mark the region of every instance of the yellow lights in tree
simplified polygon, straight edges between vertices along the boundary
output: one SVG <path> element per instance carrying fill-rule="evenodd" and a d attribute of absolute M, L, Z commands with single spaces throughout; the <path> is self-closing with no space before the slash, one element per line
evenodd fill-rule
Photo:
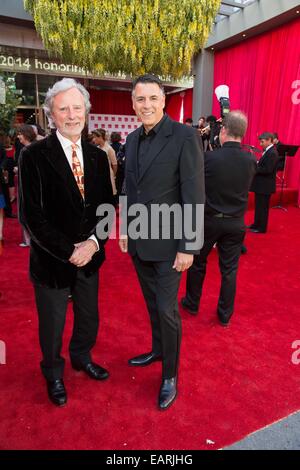
<path fill-rule="evenodd" d="M 211 30 L 214 19 L 220 5 L 220 0 L 24 0 L 24 5 L 34 18 L 36 29 L 41 36 L 47 50 L 69 62 L 85 68 L 94 73 L 101 74 L 105 72 L 113 74 L 123 73 L 133 75 L 149 72 L 176 79 L 190 74 L 191 62 L 194 55 L 203 47 Z"/>

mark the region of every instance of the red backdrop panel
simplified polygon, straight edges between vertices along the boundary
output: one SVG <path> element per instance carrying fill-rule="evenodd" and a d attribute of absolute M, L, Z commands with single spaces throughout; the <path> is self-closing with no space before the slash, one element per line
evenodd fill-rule
<path fill-rule="evenodd" d="M 111 90 L 103 90 L 89 89 L 92 106 L 92 113 L 101 114 L 136 115 L 132 107 L 131 92 Z M 192 89 L 189 89 L 184 92 L 180 92 L 166 96 L 166 111 L 172 119 L 179 121 L 182 101 L 184 101 L 184 118 L 192 116 Z"/>
<path fill-rule="evenodd" d="M 166 96 L 166 112 L 173 120 L 179 121 L 180 119 L 181 107 L 183 102 L 183 123 L 186 118 L 191 118 L 192 116 L 193 89 L 187 89 L 184 91 L 182 91 Z"/>
<path fill-rule="evenodd" d="M 187 118 L 192 118 L 193 112 L 192 114 L 193 100 L 193 89 L 187 89 L 184 93 L 184 120 Z"/>
<path fill-rule="evenodd" d="M 101 114 L 136 115 L 132 107 L 131 92 L 112 90 L 103 90 L 89 89 L 90 97 L 92 105 L 91 113 Z"/>
<path fill-rule="evenodd" d="M 180 92 L 172 94 L 166 96 L 166 104 L 165 109 L 167 114 L 173 119 L 177 121 L 181 120 L 180 119 L 180 115 L 183 97 L 182 97 Z"/>
<path fill-rule="evenodd" d="M 300 145 L 300 20 L 297 19 L 271 31 L 245 41 L 237 45 L 215 53 L 214 87 L 226 83 L 230 89 L 230 109 L 241 109 L 249 116 L 249 127 L 244 142 L 258 146 L 257 136 L 263 131 L 278 132 L 280 141 L 289 144 Z M 300 164 L 300 151 L 293 159 L 288 159 L 287 170 L 287 182 L 290 187 L 299 188 Z M 220 115 L 219 103 L 214 95 L 213 114 Z"/>

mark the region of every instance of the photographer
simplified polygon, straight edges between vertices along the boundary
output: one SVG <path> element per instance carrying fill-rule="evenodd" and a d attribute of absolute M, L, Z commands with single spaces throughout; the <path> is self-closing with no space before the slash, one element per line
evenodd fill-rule
<path fill-rule="evenodd" d="M 222 124 L 222 118 L 217 119 L 214 115 L 209 115 L 206 120 L 209 125 L 208 144 L 208 149 L 206 150 L 211 150 L 211 151 L 215 149 L 220 148 L 221 144 L 220 146 L 219 136 Z"/>

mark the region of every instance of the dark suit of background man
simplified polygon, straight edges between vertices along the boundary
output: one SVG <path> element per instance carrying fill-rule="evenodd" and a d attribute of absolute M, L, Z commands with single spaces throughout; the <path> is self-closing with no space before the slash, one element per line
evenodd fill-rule
<path fill-rule="evenodd" d="M 164 204 L 169 207 L 177 203 L 183 210 L 183 204 L 190 204 L 194 216 L 197 203 L 203 211 L 204 195 L 203 154 L 198 133 L 195 129 L 172 121 L 163 111 L 165 104 L 165 94 L 160 80 L 156 76 L 146 75 L 139 78 L 134 82 L 132 96 L 133 108 L 144 125 L 129 135 L 126 142 L 126 191 L 129 207 L 136 203 L 140 203 L 150 210 L 156 204 Z M 150 353 L 142 354 L 129 360 L 131 366 L 146 366 L 157 360 L 162 360 L 162 380 L 158 403 L 160 409 L 167 409 L 175 399 L 177 392 L 177 376 L 181 338 L 181 325 L 178 308 L 177 296 L 181 274 L 192 264 L 193 254 L 198 253 L 202 244 L 202 235 L 197 248 L 187 246 L 187 239 L 183 236 L 179 239 L 175 239 L 174 230 L 178 218 L 169 223 L 162 219 L 162 224 L 168 224 L 171 235 L 167 240 L 160 235 L 158 240 L 153 238 L 135 240 L 131 238 L 120 240 L 120 247 L 123 252 L 130 251 L 149 312 L 152 329 L 152 349 Z M 202 233 L 203 218 L 199 223 L 198 232 Z"/>
<path fill-rule="evenodd" d="M 251 154 L 243 150 L 241 146 L 241 141 L 247 129 L 247 118 L 241 111 L 234 111 L 227 114 L 220 131 L 220 142 L 222 147 L 211 152 L 205 152 L 205 181 L 206 195 L 204 231 L 204 245 L 199 255 L 195 255 L 193 264 L 187 273 L 186 296 L 181 300 L 182 306 L 192 314 L 197 314 L 202 293 L 202 288 L 206 272 L 207 258 L 215 243 L 217 243 L 219 258 L 219 264 L 222 278 L 217 311 L 219 321 L 222 326 L 227 326 L 233 313 L 236 288 L 236 281 L 239 259 L 245 234 L 244 215 L 247 208 L 248 193 L 256 168 L 256 160 Z"/>
<path fill-rule="evenodd" d="M 20 161 L 20 220 L 31 236 L 30 265 L 30 275 L 34 286 L 36 302 L 39 318 L 39 336 L 43 357 L 41 364 L 42 373 L 46 379 L 49 398 L 55 404 L 60 406 L 66 403 L 67 397 L 63 381 L 64 360 L 61 356 L 62 338 L 69 294 L 72 293 L 74 316 L 73 333 L 69 348 L 73 369 L 85 371 L 91 378 L 99 380 L 108 378 L 108 372 L 91 361 L 91 350 L 96 342 L 98 327 L 98 270 L 105 258 L 104 249 L 104 238 L 100 240 L 96 235 L 95 229 L 99 219 L 95 216 L 98 205 L 112 201 L 112 193 L 109 170 L 106 154 L 92 145 L 83 141 L 81 135 L 90 106 L 89 95 L 83 86 L 72 79 L 63 79 L 55 84 L 47 93 L 44 108 L 51 125 L 57 129 L 50 136 L 31 145 L 23 151 Z"/>
<path fill-rule="evenodd" d="M 255 211 L 254 222 L 250 227 L 250 231 L 256 233 L 266 233 L 267 229 L 269 212 L 269 206 L 271 194 L 276 192 L 276 174 L 279 157 L 276 149 L 273 144 L 273 134 L 266 132 L 259 136 L 260 145 L 261 145 L 264 151 L 260 159 L 257 164 L 257 171 L 252 183 L 250 191 L 255 192 Z"/>

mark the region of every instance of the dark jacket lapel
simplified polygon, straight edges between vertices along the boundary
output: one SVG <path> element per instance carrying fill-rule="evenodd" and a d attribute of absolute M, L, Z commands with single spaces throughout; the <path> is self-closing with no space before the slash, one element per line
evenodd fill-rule
<path fill-rule="evenodd" d="M 46 158 L 59 177 L 64 180 L 66 187 L 70 189 L 73 193 L 77 194 L 80 199 L 81 195 L 74 177 L 72 170 L 65 154 L 56 134 L 52 134 L 47 137 L 46 148 Z"/>
<path fill-rule="evenodd" d="M 134 171 L 135 177 L 136 175 L 136 180 L 138 180 L 138 148 L 139 138 L 140 132 L 136 132 L 134 136 L 131 144 L 132 148 L 132 152 L 131 153 L 133 161 L 132 162 L 131 167 Z"/>
<path fill-rule="evenodd" d="M 92 190 L 93 190 L 93 184 L 96 177 L 96 171 L 97 165 L 96 159 L 100 157 L 97 154 L 97 148 L 93 149 L 84 141 L 82 141 L 82 146 L 84 166 L 84 180 L 85 200 L 88 200 Z"/>
<path fill-rule="evenodd" d="M 274 146 L 272 147 L 266 151 L 259 161 L 259 163 L 261 166 L 272 152 L 274 147 Z"/>
<path fill-rule="evenodd" d="M 138 181 L 140 181 L 148 170 L 156 158 L 165 146 L 167 144 L 169 136 L 173 134 L 173 127 L 171 119 L 167 117 L 154 140 L 153 145 L 151 146 L 149 154 L 147 154 L 147 160 L 139 176 Z"/>

